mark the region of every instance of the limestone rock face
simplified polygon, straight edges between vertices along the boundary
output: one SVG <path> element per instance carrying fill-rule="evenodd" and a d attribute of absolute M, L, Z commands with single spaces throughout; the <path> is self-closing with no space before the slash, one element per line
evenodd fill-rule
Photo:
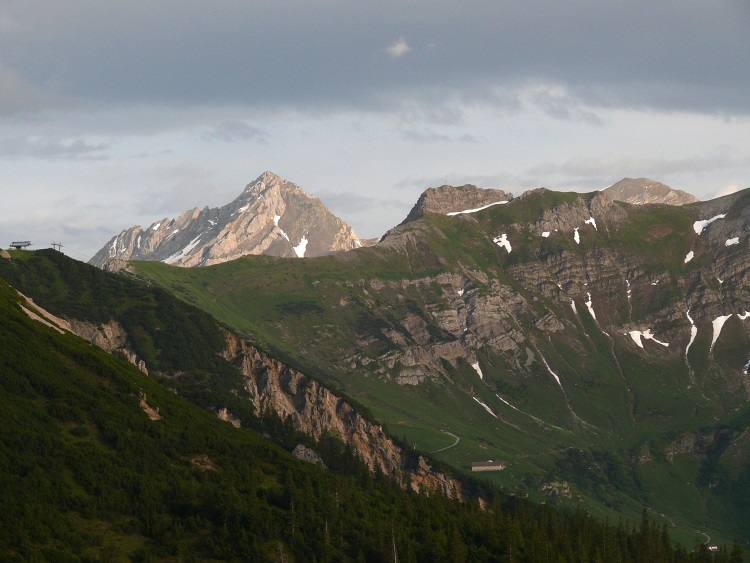
<path fill-rule="evenodd" d="M 700 201 L 694 196 L 684 191 L 673 189 L 661 183 L 644 178 L 633 179 L 625 178 L 602 191 L 614 200 L 638 205 L 642 204 L 655 203 L 673 205 L 683 205 Z"/>
<path fill-rule="evenodd" d="M 138 226 L 127 229 L 111 239 L 89 262 L 95 266 L 113 270 L 121 268 L 123 260 L 142 260 L 159 261 L 178 266 L 189 267 L 216 264 L 252 254 L 265 254 L 282 257 L 313 257 L 360 247 L 362 244 L 353 229 L 334 215 L 321 201 L 307 194 L 298 186 L 267 171 L 253 182 L 232 202 L 222 207 L 187 210 L 175 219 L 165 218 L 154 223 L 145 230 Z"/>

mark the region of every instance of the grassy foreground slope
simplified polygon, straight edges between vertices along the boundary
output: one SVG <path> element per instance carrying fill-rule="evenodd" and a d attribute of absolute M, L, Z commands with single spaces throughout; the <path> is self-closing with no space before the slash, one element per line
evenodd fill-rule
<path fill-rule="evenodd" d="M 301 370 L 338 387 L 366 405 L 393 432 L 455 466 L 466 468 L 471 461 L 494 459 L 506 462 L 506 470 L 486 477 L 519 494 L 566 503 L 581 502 L 601 516 L 637 518 L 644 503 L 688 545 L 707 535 L 720 542 L 737 537 L 750 541 L 750 525 L 744 516 L 750 506 L 750 455 L 746 443 L 750 410 L 735 376 L 747 358 L 747 333 L 736 316 L 728 321 L 721 338 L 712 349 L 710 318 L 695 320 L 699 329 L 686 362 L 683 356 L 691 332 L 684 311 L 686 296 L 698 279 L 717 295 L 729 288 L 709 279 L 710 248 L 692 229 L 694 217 L 685 207 L 628 208 L 626 219 L 617 224 L 581 225 L 582 240 L 576 242 L 572 233 L 543 237 L 525 225 L 584 198 L 589 206 L 594 196 L 545 192 L 466 217 L 429 216 L 402 229 L 399 243 L 308 260 L 249 257 L 209 268 L 181 269 L 151 262 L 133 263 L 138 274 L 205 310 Z M 445 315 L 472 307 L 456 300 L 466 287 L 475 303 L 508 303 L 509 312 L 497 322 L 503 333 L 524 336 L 524 345 L 503 351 L 480 340 L 472 351 L 483 375 L 463 357 L 452 363 L 425 357 L 425 350 L 451 351 L 466 338 L 445 332 Z M 627 331 L 648 328 L 675 336 L 669 349 L 647 340 L 643 351 L 637 348 Z M 514 243 L 509 253 L 492 241 L 502 232 Z M 720 298 L 734 307 L 747 289 Z M 421 362 L 429 366 L 427 377 L 410 375 Z M 552 316 L 564 328 L 548 331 L 543 323 Z M 689 264 L 683 259 L 693 248 L 697 257 Z M 637 294 L 626 293 L 626 279 L 636 287 Z M 478 306 L 467 314 L 476 318 L 483 312 Z M 566 280 L 554 278 L 553 271 L 563 272 Z"/>
<path fill-rule="evenodd" d="M 4 279 L 0 279 L 0 486 L 4 506 L 0 514 L 0 552 L 3 560 L 99 561 L 104 560 L 220 560 L 287 561 L 394 560 L 394 551 L 402 561 L 452 561 L 553 560 L 634 561 L 648 556 L 661 561 L 689 561 L 711 556 L 705 551 L 690 557 L 684 549 L 672 550 L 666 529 L 644 518 L 637 528 L 604 526 L 580 510 L 561 515 L 551 508 L 501 496 L 488 487 L 481 490 L 485 508 L 476 501 L 465 503 L 405 491 L 389 480 L 371 475 L 333 439 L 319 447 L 330 470 L 299 461 L 254 431 L 235 428 L 162 386 L 123 359 L 107 353 L 74 336 L 31 319 L 21 307 L 35 311 Z M 35 260 L 51 274 L 60 256 L 38 253 L 14 273 L 31 274 Z M 49 283 L 63 283 L 59 273 L 48 278 Z"/>

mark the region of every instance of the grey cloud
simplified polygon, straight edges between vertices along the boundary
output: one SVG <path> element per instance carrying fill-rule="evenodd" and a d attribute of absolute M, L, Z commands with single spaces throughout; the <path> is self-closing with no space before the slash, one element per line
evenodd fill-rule
<path fill-rule="evenodd" d="M 412 51 L 412 47 L 408 45 L 405 39 L 402 37 L 387 47 L 385 50 L 392 58 L 400 58 L 407 54 L 410 51 Z"/>
<path fill-rule="evenodd" d="M 365 238 L 373 238 L 382 236 L 386 231 L 400 222 L 407 214 L 417 199 L 405 199 L 389 196 L 386 192 L 378 197 L 370 197 L 352 192 L 321 192 L 318 197 L 338 216 L 353 227 L 359 236 Z"/>
<path fill-rule="evenodd" d="M 174 153 L 173 149 L 163 149 L 159 151 L 143 151 L 132 155 L 131 158 L 136 159 L 147 159 L 167 155 Z"/>
<path fill-rule="evenodd" d="M 402 139 L 410 142 L 419 143 L 478 143 L 479 141 L 476 137 L 468 134 L 453 136 L 437 132 L 431 128 L 425 127 L 420 128 L 401 128 L 399 132 Z"/>
<path fill-rule="evenodd" d="M 587 109 L 582 101 L 571 96 L 567 89 L 560 87 L 539 85 L 518 96 L 523 99 L 529 104 L 538 108 L 551 117 L 559 119 L 585 121 L 597 125 L 603 125 L 603 120 L 593 111 Z"/>
<path fill-rule="evenodd" d="M 257 127 L 241 121 L 226 121 L 212 129 L 204 132 L 203 138 L 208 141 L 218 141 L 230 143 L 240 141 L 255 141 L 261 143 L 267 143 L 268 139 L 268 135 L 261 129 Z"/>
<path fill-rule="evenodd" d="M 728 149 L 721 148 L 710 155 L 676 158 L 627 156 L 615 155 L 591 156 L 582 156 L 570 159 L 560 164 L 544 163 L 527 171 L 528 175 L 543 176 L 562 175 L 570 181 L 583 181 L 602 178 L 618 179 L 626 176 L 643 175 L 656 178 L 676 174 L 691 174 L 708 173 L 750 165 L 750 159 L 734 158 Z"/>
<path fill-rule="evenodd" d="M 383 209 L 401 209 L 405 206 L 410 204 L 408 201 L 394 198 L 382 197 L 372 197 L 366 196 L 353 192 L 341 192 L 323 191 L 316 195 L 328 207 L 335 213 L 340 213 L 343 215 L 360 213 L 370 211 L 375 207 Z"/>
<path fill-rule="evenodd" d="M 22 76 L 19 72 L 5 64 L 0 59 L 0 116 L 16 115 L 21 112 L 37 108 L 43 103 L 44 96 Z"/>
<path fill-rule="evenodd" d="M 344 3 L 316 2 L 223 2 L 219 8 L 196 0 L 173 3 L 95 3 L 73 0 L 63 3 L 52 1 L 16 4 L 7 15 L 23 32 L 0 34 L 0 57 L 6 68 L 14 68 L 23 81 L 51 96 L 71 97 L 101 103 L 202 105 L 215 103 L 284 108 L 393 110 L 409 99 L 421 107 L 496 102 L 496 87 L 521 90 L 530 83 L 558 84 L 586 106 L 648 108 L 720 113 L 750 113 L 750 36 L 747 9 L 729 0 L 707 3 L 699 0 L 619 3 L 579 0 L 567 3 L 475 0 L 460 5 L 447 1 Z M 546 101 L 546 109 L 565 118 L 567 105 Z M 388 46 L 405 55 L 396 60 L 381 51 Z M 394 44 L 394 37 L 405 37 L 403 44 Z"/>
<path fill-rule="evenodd" d="M 219 193 L 224 192 L 215 185 L 213 173 L 199 166 L 187 164 L 154 167 L 148 175 L 159 185 L 157 190 L 146 188 L 140 197 L 134 198 L 136 210 L 139 215 L 151 217 L 157 219 L 156 215 L 168 214 L 173 217 L 182 212 L 196 207 L 215 206 L 219 202 L 213 201 Z M 128 224 L 122 228 L 133 226 Z M 229 200 L 220 202 L 225 204 Z"/>
<path fill-rule="evenodd" d="M 100 160 L 108 158 L 106 152 L 108 145 L 101 143 L 92 143 L 82 139 L 68 139 L 28 136 L 23 137 L 10 137 L 0 138 L 0 159 L 13 159 L 26 158 L 44 160 Z"/>

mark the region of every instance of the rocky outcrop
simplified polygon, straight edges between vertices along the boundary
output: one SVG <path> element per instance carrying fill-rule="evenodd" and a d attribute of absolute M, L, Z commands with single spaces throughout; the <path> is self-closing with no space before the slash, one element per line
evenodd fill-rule
<path fill-rule="evenodd" d="M 296 429 L 318 439 L 327 433 L 334 433 L 347 443 L 371 470 L 378 470 L 399 480 L 405 485 L 417 490 L 422 487 L 461 497 L 461 486 L 457 481 L 439 472 L 433 471 L 424 459 L 420 457 L 416 470 L 410 471 L 407 467 L 405 456 L 401 449 L 388 437 L 380 426 L 368 420 L 346 401 L 316 381 L 270 357 L 236 336 L 227 332 L 227 348 L 223 357 L 239 366 L 245 377 L 245 388 L 258 414 L 273 411 L 283 420 L 290 419 Z"/>
<path fill-rule="evenodd" d="M 538 236 L 545 232 L 568 232 L 572 234 L 576 227 L 583 228 L 588 224 L 593 230 L 598 230 L 599 224 L 605 223 L 613 228 L 618 228 L 626 221 L 627 213 L 621 206 L 615 204 L 613 199 L 601 192 L 588 200 L 581 196 L 571 203 L 564 203 L 553 208 L 545 210 L 537 220 L 529 223 L 514 225 L 517 229 L 528 228 Z M 528 191 L 518 197 L 519 201 L 528 201 L 533 199 L 544 200 L 549 192 L 545 187 Z M 590 222 L 593 217 L 595 222 Z"/>
<path fill-rule="evenodd" d="M 87 321 L 60 318 L 50 313 L 36 304 L 32 299 L 18 292 L 19 296 L 25 300 L 28 306 L 18 303 L 23 311 L 31 318 L 40 322 L 61 333 L 70 332 L 109 352 L 118 352 L 124 356 L 144 373 L 148 376 L 148 372 L 145 362 L 139 358 L 128 342 L 127 334 L 125 330 L 117 321 L 113 320 L 103 324 L 97 324 Z"/>
<path fill-rule="evenodd" d="M 162 417 L 159 412 L 159 408 L 157 407 L 155 408 L 149 405 L 147 401 L 147 397 L 145 393 L 141 391 L 139 404 L 141 408 L 151 421 L 158 421 L 162 419 Z"/>
<path fill-rule="evenodd" d="M 67 321 L 69 326 L 69 330 L 78 336 L 111 353 L 117 352 L 123 355 L 143 373 L 148 375 L 148 370 L 145 361 L 138 357 L 129 342 L 127 333 L 120 323 L 112 319 L 107 323 L 101 323 L 97 324 L 91 322 L 71 319 Z"/>
<path fill-rule="evenodd" d="M 242 194 L 230 203 L 220 208 L 189 209 L 175 219 L 163 218 L 144 230 L 140 225 L 127 229 L 111 239 L 89 262 L 95 266 L 116 271 L 123 267 L 122 261 L 133 260 L 162 261 L 173 265 L 187 267 L 215 264 L 252 254 L 265 254 L 282 257 L 314 257 L 363 246 L 351 227 L 332 214 L 320 200 L 307 194 L 298 186 L 267 171 L 246 187 Z"/>
<path fill-rule="evenodd" d="M 291 453 L 297 459 L 318 465 L 324 468 L 326 468 L 325 464 L 320 456 L 312 449 L 302 444 L 298 444 Z"/>
<path fill-rule="evenodd" d="M 664 453 L 670 462 L 676 455 L 689 455 L 695 457 L 704 457 L 714 450 L 720 439 L 720 432 L 716 430 L 707 433 L 691 432 L 684 433 L 675 440 L 663 448 Z"/>
<path fill-rule="evenodd" d="M 26 301 L 27 307 L 20 303 L 21 308 L 30 318 L 39 322 L 62 333 L 66 331 L 72 332 L 70 324 L 64 319 L 57 317 L 35 303 L 33 299 L 16 290 L 19 296 Z"/>
<path fill-rule="evenodd" d="M 542 484 L 541 489 L 546 495 L 551 496 L 563 497 L 568 498 L 572 498 L 572 494 L 570 488 L 570 484 L 565 481 L 550 481 Z"/>
<path fill-rule="evenodd" d="M 109 258 L 100 266 L 103 270 L 111 273 L 124 272 L 132 272 L 132 268 L 130 266 L 128 261 L 124 259 L 120 258 Z"/>
<path fill-rule="evenodd" d="M 625 178 L 602 191 L 612 199 L 636 205 L 650 204 L 684 205 L 700 201 L 695 196 L 681 190 L 677 190 L 658 182 L 644 178 L 633 179 Z"/>
<path fill-rule="evenodd" d="M 417 458 L 417 465 L 411 474 L 411 488 L 416 491 L 426 490 L 427 491 L 437 491 L 449 498 L 463 499 L 464 496 L 458 483 L 454 480 L 439 472 L 434 471 L 422 455 Z"/>
<path fill-rule="evenodd" d="M 219 419 L 232 424 L 236 428 L 241 428 L 241 420 L 236 417 L 230 413 L 228 409 L 225 407 L 218 410 L 216 414 Z"/>
<path fill-rule="evenodd" d="M 456 213 L 467 213 L 489 205 L 512 200 L 512 194 L 496 189 L 485 189 L 469 184 L 457 187 L 445 185 L 435 188 L 430 188 L 423 192 L 415 205 L 402 223 L 405 224 L 421 218 L 427 213 L 451 214 Z"/>

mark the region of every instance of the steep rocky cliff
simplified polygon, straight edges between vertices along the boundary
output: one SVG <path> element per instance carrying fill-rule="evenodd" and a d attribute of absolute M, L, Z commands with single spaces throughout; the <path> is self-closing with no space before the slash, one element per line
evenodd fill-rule
<path fill-rule="evenodd" d="M 222 207 L 187 210 L 175 219 L 165 218 L 154 223 L 147 229 L 137 226 L 125 230 L 113 238 L 89 261 L 100 268 L 119 269 L 122 260 L 152 260 L 185 267 L 201 266 L 229 261 L 245 255 L 262 254 L 285 257 L 313 257 L 363 246 L 352 228 L 331 213 L 320 200 L 307 194 L 299 187 L 267 171 L 253 182 L 232 202 Z M 119 266 L 107 265 L 114 260 Z"/>
<path fill-rule="evenodd" d="M 400 480 L 405 485 L 417 490 L 423 487 L 429 490 L 438 490 L 447 495 L 454 494 L 461 498 L 461 484 L 444 474 L 433 470 L 420 455 L 417 465 L 413 470 L 408 467 L 404 453 L 384 432 L 382 427 L 367 420 L 345 400 L 336 395 L 316 381 L 272 358 L 231 333 L 227 332 L 227 346 L 225 358 L 239 366 L 245 376 L 245 387 L 258 414 L 273 410 L 282 420 L 290 419 L 296 429 L 317 439 L 331 431 L 352 447 L 358 456 L 373 470 L 377 469 Z"/>

